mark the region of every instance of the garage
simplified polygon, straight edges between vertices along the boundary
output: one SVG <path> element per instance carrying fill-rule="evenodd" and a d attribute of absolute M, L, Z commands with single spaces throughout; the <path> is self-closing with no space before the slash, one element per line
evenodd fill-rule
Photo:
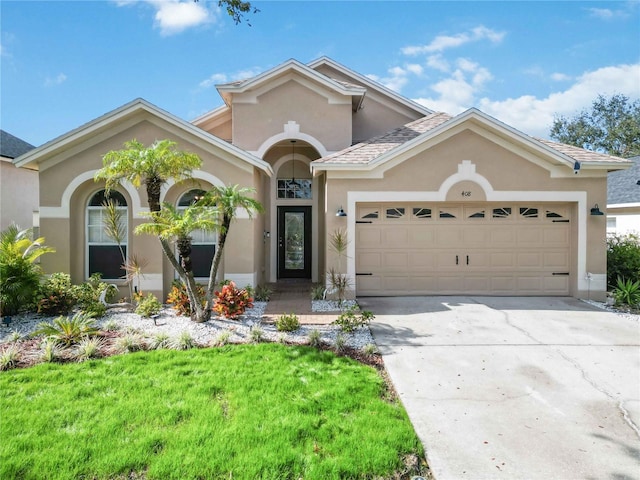
<path fill-rule="evenodd" d="M 460 203 L 406 203 L 358 203 L 357 208 L 355 246 L 356 292 L 358 296 L 411 295 L 437 294 L 520 295 L 569 295 L 571 271 L 572 204 L 566 203 L 512 203 L 508 202 Z"/>

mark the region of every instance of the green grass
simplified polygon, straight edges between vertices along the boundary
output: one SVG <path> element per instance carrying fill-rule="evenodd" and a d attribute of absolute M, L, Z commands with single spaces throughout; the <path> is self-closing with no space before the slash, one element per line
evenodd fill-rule
<path fill-rule="evenodd" d="M 43 479 L 103 479 L 110 478 L 187 479 L 322 479 L 387 477 L 403 468 L 402 456 L 413 453 L 423 457 L 423 451 L 401 404 L 384 400 L 385 384 L 374 369 L 329 352 L 306 347 L 288 347 L 276 344 L 256 344 L 197 350 L 140 352 L 77 364 L 47 364 L 0 373 L 0 478 Z"/>

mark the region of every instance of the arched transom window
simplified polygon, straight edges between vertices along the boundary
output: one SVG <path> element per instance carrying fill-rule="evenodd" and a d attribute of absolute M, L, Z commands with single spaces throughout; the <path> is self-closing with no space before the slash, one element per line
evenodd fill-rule
<path fill-rule="evenodd" d="M 95 273 L 100 273 L 104 279 L 116 279 L 123 278 L 125 272 L 122 268 L 127 259 L 128 233 L 128 209 L 126 200 L 122 194 L 111 190 L 108 195 L 105 190 L 100 190 L 93 195 L 88 202 L 86 214 L 87 242 L 87 277 Z M 114 207 L 111 211 L 107 205 L 110 201 Z"/>

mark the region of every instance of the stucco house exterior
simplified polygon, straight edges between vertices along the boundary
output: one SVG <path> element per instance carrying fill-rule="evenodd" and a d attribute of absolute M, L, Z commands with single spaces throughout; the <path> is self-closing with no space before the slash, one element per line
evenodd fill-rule
<path fill-rule="evenodd" d="M 614 234 L 624 234 L 633 233 L 640 234 L 640 155 L 629 159 L 633 164 L 628 170 L 610 172 L 608 176 L 607 215 L 607 233 Z"/>
<path fill-rule="evenodd" d="M 24 168 L 18 168 L 13 164 L 13 160 L 36 147 L 4 130 L 0 130 L 0 231 L 4 230 L 13 223 L 22 229 L 31 228 L 33 224 L 34 212 L 38 210 L 39 203 L 38 198 L 38 175 L 37 171 Z"/>
<path fill-rule="evenodd" d="M 40 232 L 58 253 L 42 257 L 46 271 L 67 271 L 77 283 L 96 270 L 117 279 L 119 266 L 112 241 L 104 235 L 101 225 L 102 185 L 92 179 L 102 164 L 102 156 L 134 138 L 146 144 L 167 138 L 203 158 L 203 167 L 194 174 L 195 181 L 168 185 L 162 199 L 181 207 L 210 185 L 235 184 L 254 188 L 266 211 L 255 219 L 241 215 L 233 226 L 225 249 L 222 270 L 224 277 L 246 286 L 299 277 L 321 282 L 330 268 L 339 266 L 351 279 L 352 293 L 359 295 L 461 294 L 506 295 L 562 295 L 604 297 L 606 286 L 605 217 L 589 215 L 595 204 L 607 205 L 607 172 L 630 167 L 626 160 L 527 136 L 474 108 L 456 116 L 429 110 L 327 57 L 305 64 L 293 59 L 250 79 L 216 86 L 225 104 L 189 123 L 139 98 L 17 158 L 15 165 L 40 170 Z M 146 207 L 146 193 L 126 185 L 118 191 L 127 223 L 127 253 L 148 259 L 141 289 L 165 296 L 175 276 L 156 239 L 132 234 Z M 349 241 L 346 258 L 339 259 L 330 247 L 329 236 L 338 229 L 346 230 Z M 215 235 L 203 234 L 194 239 L 204 264 L 215 249 Z"/>

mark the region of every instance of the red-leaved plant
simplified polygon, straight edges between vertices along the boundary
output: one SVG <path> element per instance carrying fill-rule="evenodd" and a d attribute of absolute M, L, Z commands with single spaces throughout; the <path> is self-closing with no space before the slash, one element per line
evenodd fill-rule
<path fill-rule="evenodd" d="M 246 308 L 250 308 L 253 307 L 253 299 L 246 289 L 238 289 L 233 281 L 231 281 L 224 285 L 223 285 L 221 290 L 215 292 L 216 299 L 213 310 L 220 315 L 230 319 L 236 319 L 245 312 Z"/>

